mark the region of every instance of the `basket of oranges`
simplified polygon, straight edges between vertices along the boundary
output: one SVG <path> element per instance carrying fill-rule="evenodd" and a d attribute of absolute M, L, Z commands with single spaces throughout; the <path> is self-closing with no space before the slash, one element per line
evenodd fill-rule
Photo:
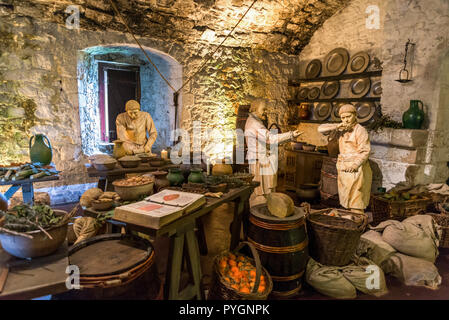
<path fill-rule="evenodd" d="M 224 252 L 215 257 L 213 268 L 213 275 L 212 284 L 209 293 L 208 300 L 266 300 L 272 290 L 273 284 L 270 276 L 266 269 L 261 264 L 257 251 L 251 243 L 245 241 L 240 243 L 238 247 L 233 252 Z M 246 245 L 249 247 L 254 259 L 248 257 L 238 252 Z"/>

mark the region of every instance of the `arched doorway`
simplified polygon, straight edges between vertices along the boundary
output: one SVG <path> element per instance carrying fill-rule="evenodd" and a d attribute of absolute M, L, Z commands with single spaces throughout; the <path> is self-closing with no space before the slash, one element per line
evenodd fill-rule
<path fill-rule="evenodd" d="M 158 132 L 158 137 L 153 147 L 153 152 L 157 152 L 171 145 L 170 136 L 171 130 L 175 130 L 175 109 L 173 101 L 173 91 L 160 76 L 139 48 L 133 45 L 107 45 L 90 47 L 80 51 L 78 58 L 78 83 L 80 124 L 83 152 L 87 155 L 104 152 L 111 152 L 114 135 L 115 118 L 117 114 L 124 111 L 124 104 L 130 97 L 141 101 L 141 110 L 151 114 Z M 144 48 L 147 54 L 163 75 L 176 88 L 180 88 L 182 81 L 182 66 L 174 59 L 165 53 L 149 48 Z M 179 117 L 181 113 L 182 99 L 180 96 L 176 119 L 179 125 Z"/>

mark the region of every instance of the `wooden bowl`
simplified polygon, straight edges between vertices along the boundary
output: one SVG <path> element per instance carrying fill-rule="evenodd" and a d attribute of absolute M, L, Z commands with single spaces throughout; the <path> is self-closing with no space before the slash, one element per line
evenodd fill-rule
<path fill-rule="evenodd" d="M 104 211 L 108 210 L 113 207 L 114 201 L 113 199 L 102 199 L 100 200 L 95 200 L 91 201 L 91 205 L 94 210 L 100 211 Z"/>
<path fill-rule="evenodd" d="M 154 181 L 146 184 L 134 186 L 121 186 L 116 184 L 121 180 L 117 180 L 117 181 L 112 182 L 115 192 L 117 192 L 121 199 L 125 201 L 136 200 L 138 200 L 140 196 L 145 195 L 151 195 L 153 192 Z"/>
<path fill-rule="evenodd" d="M 93 162 L 93 165 L 95 169 L 100 171 L 111 170 L 115 168 L 117 163 L 117 161 L 109 161 L 107 162 Z"/>
<path fill-rule="evenodd" d="M 151 167 L 160 167 L 164 165 L 165 164 L 165 160 L 160 159 L 158 160 L 150 160 L 149 163 Z"/>
<path fill-rule="evenodd" d="M 33 258 L 50 255 L 56 251 L 62 244 L 66 240 L 68 223 L 67 223 L 60 226 L 47 229 L 46 230 L 51 236 L 53 240 L 40 230 L 25 232 L 34 238 L 30 239 L 22 236 L 4 233 L 0 233 L 0 241 L 3 249 L 13 256 L 21 258 Z M 53 210 L 56 215 L 67 215 L 67 212 L 60 210 Z"/>
<path fill-rule="evenodd" d="M 119 158 L 120 165 L 124 168 L 133 168 L 138 167 L 141 162 L 141 159 L 131 160 L 120 160 Z"/>
<path fill-rule="evenodd" d="M 303 150 L 308 151 L 314 151 L 316 147 L 313 145 L 303 145 Z"/>
<path fill-rule="evenodd" d="M 152 159 L 154 159 L 154 156 L 152 156 L 148 154 L 138 154 L 136 155 L 140 158 L 142 163 L 146 163 L 148 162 Z"/>

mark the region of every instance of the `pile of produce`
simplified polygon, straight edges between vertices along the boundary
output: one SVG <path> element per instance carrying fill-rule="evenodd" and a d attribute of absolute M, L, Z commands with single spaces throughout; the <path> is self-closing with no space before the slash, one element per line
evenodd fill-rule
<path fill-rule="evenodd" d="M 256 278 L 256 269 L 253 265 L 251 261 L 246 256 L 242 255 L 237 255 L 230 253 L 222 257 L 219 261 L 219 271 L 226 282 L 234 289 L 242 293 L 251 293 L 254 287 Z M 267 287 L 266 282 L 264 275 L 261 275 L 258 290 L 257 292 L 261 293 L 265 292 Z"/>
<path fill-rule="evenodd" d="M 97 188 L 91 188 L 84 192 L 79 201 L 80 205 L 85 208 L 90 207 L 92 202 L 96 200 L 102 202 L 100 201 L 104 201 L 106 202 L 112 200 L 116 202 L 120 201 L 121 200 L 119 195 L 115 192 L 103 192 L 101 189 Z"/>
<path fill-rule="evenodd" d="M 55 168 L 49 165 L 43 166 L 33 163 L 28 163 L 18 166 L 0 167 L 0 179 L 2 182 L 11 181 L 17 181 L 27 179 L 38 179 L 47 176 L 55 175 L 59 173 Z"/>
<path fill-rule="evenodd" d="M 27 232 L 37 230 L 48 229 L 61 223 L 65 217 L 63 216 L 57 216 L 51 208 L 47 205 L 35 205 L 33 206 L 25 205 L 14 206 L 11 211 L 0 211 L 0 216 L 4 217 L 3 229 L 19 232 Z"/>
<path fill-rule="evenodd" d="M 385 199 L 393 201 L 403 201 L 412 200 L 421 199 L 423 198 L 416 194 L 412 194 L 409 192 L 404 192 L 390 191 L 387 193 L 385 193 L 381 196 Z"/>
<path fill-rule="evenodd" d="M 132 177 L 129 178 L 116 181 L 114 181 L 114 185 L 121 186 L 136 186 L 145 185 L 149 183 L 154 182 L 154 178 L 150 176 L 144 176 L 146 175 L 142 176 L 138 176 Z"/>

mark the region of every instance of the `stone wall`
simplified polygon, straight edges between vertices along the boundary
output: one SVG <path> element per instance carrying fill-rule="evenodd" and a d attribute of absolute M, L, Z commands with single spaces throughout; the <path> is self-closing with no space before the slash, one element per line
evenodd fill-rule
<path fill-rule="evenodd" d="M 52 192 L 51 197 L 59 202 L 76 201 L 87 185 L 95 182 L 97 178 L 88 178 L 85 167 L 87 155 L 82 148 L 82 135 L 79 105 L 88 105 L 87 113 L 81 113 L 81 117 L 98 118 L 95 99 L 91 96 L 89 101 L 79 101 L 80 95 L 79 87 L 83 90 L 94 84 L 88 82 L 85 87 L 79 85 L 87 75 L 78 66 L 78 61 L 84 57 L 84 49 L 99 46 L 136 46 L 130 35 L 115 31 L 69 30 L 64 25 L 41 21 L 40 17 L 24 16 L 24 12 L 16 14 L 7 7 L 0 6 L 0 31 L 2 35 L 2 49 L 0 59 L 0 78 L 3 92 L 0 119 L 0 128 L 3 134 L 0 142 L 1 164 L 13 161 L 28 161 L 28 139 L 32 134 L 41 133 L 46 134 L 52 143 L 54 154 L 53 161 L 60 172 L 60 181 L 37 184 L 34 188 Z M 288 79 L 297 78 L 297 57 L 255 49 L 223 47 L 198 75 L 183 88 L 180 99 L 181 107 L 180 126 L 188 130 L 192 130 L 192 120 L 199 120 L 208 126 L 223 129 L 235 127 L 235 113 L 239 105 L 249 104 L 253 97 L 263 97 L 270 100 L 269 120 L 279 123 L 283 129 L 287 123 Z M 172 42 L 146 37 L 140 39 L 143 46 L 167 55 L 182 65 L 182 79 L 171 76 L 172 83 L 179 86 L 181 81 L 185 82 L 199 68 L 206 54 L 216 48 L 204 43 L 182 46 Z M 156 113 L 169 111 L 172 105 L 157 105 Z M 172 101 L 170 91 L 165 89 L 166 101 Z M 94 125 L 86 127 L 84 132 L 96 129 Z M 12 113 L 26 116 L 21 118 L 17 116 L 11 121 Z M 9 141 L 5 137 L 13 137 Z"/>
<path fill-rule="evenodd" d="M 433 0 L 391 1 L 354 0 L 346 7 L 325 22 L 321 28 L 317 30 L 309 43 L 300 54 L 300 73 L 303 74 L 306 65 L 312 59 L 319 58 L 323 61 L 328 52 L 337 47 L 345 47 L 351 55 L 361 50 L 368 52 L 372 59 L 377 58 L 380 62 L 383 70 L 381 79 L 383 91 L 381 98 L 382 113 L 390 116 L 397 121 L 402 121 L 402 114 L 409 108 L 409 100 L 418 99 L 423 101 L 426 113 L 426 119 L 422 129 L 427 129 L 424 140 L 420 137 L 419 144 L 412 147 L 387 142 L 375 134 L 371 135 L 373 151 L 371 157 L 372 163 L 378 168 L 376 172 L 381 175 L 382 184 L 388 188 L 401 181 L 416 183 L 445 182 L 449 175 L 447 164 L 449 160 L 449 150 L 448 146 L 449 132 L 444 122 L 448 119 L 447 107 L 448 103 L 448 80 L 449 26 L 449 5 L 447 1 Z M 405 84 L 395 81 L 402 66 L 406 39 L 410 39 L 416 44 L 415 48 L 412 73 L 413 81 Z M 374 5 L 379 8 L 380 25 L 378 29 L 366 29 L 367 8 Z M 415 135 L 414 131 L 401 130 L 395 135 L 405 140 L 410 139 Z M 317 127 L 309 125 L 303 129 L 314 131 Z M 386 130 L 386 135 L 392 135 L 391 130 Z"/>

